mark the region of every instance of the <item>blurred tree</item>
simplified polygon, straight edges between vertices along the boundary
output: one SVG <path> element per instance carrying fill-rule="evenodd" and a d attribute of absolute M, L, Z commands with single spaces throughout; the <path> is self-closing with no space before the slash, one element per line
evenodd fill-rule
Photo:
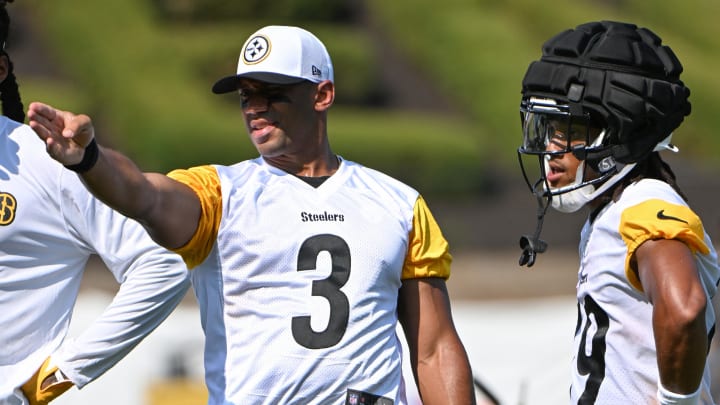
<path fill-rule="evenodd" d="M 204 21 L 211 21 L 239 19 L 262 19 L 271 18 L 279 20 L 344 22 L 351 22 L 355 19 L 358 1 L 354 0 L 276 0 L 272 1 L 258 0 L 230 1 L 216 0 L 151 0 L 159 18 L 171 20 Z"/>

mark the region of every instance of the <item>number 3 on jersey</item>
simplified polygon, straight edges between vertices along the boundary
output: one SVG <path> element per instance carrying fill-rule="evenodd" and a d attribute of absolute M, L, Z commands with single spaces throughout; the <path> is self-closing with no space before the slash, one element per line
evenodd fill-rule
<path fill-rule="evenodd" d="M 292 318 L 292 333 L 294 338 L 300 345 L 312 349 L 319 349 L 331 347 L 340 342 L 347 328 L 349 317 L 349 302 L 347 296 L 340 290 L 349 279 L 350 271 L 350 251 L 346 242 L 338 236 L 327 234 L 311 236 L 303 242 L 298 253 L 297 271 L 315 270 L 319 253 L 324 251 L 328 252 L 331 258 L 332 268 L 330 275 L 326 279 L 312 281 L 312 295 L 324 297 L 330 303 L 330 309 L 328 323 L 325 330 L 317 332 L 312 329 L 310 316 L 298 316 Z"/>

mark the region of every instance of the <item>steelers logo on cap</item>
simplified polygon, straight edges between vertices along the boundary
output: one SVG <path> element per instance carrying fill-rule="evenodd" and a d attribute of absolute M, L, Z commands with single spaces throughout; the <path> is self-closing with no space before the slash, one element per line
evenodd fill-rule
<path fill-rule="evenodd" d="M 270 42 L 266 37 L 259 35 L 250 39 L 247 43 L 244 52 L 243 57 L 243 61 L 247 64 L 255 64 L 261 62 L 269 54 L 270 48 Z"/>

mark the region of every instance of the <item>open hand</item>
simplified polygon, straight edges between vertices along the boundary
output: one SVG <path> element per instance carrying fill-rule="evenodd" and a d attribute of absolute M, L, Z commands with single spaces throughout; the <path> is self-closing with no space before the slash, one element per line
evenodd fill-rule
<path fill-rule="evenodd" d="M 29 107 L 27 114 L 29 125 L 45 143 L 47 152 L 51 157 L 64 165 L 73 165 L 82 161 L 85 152 L 85 148 L 94 138 L 94 127 L 89 116 L 82 114 L 77 115 L 71 112 L 59 110 L 49 105 L 38 102 L 32 102 Z"/>

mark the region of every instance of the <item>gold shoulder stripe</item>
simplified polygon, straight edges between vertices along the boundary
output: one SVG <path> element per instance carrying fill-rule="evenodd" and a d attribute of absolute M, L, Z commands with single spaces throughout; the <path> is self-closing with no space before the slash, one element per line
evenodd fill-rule
<path fill-rule="evenodd" d="M 452 260 L 448 244 L 423 198 L 418 196 L 414 208 L 413 227 L 410 232 L 408 250 L 402 272 L 402 279 L 437 277 L 445 279 L 450 278 L 450 267 Z"/>
<path fill-rule="evenodd" d="M 210 253 L 217 237 L 220 222 L 222 214 L 222 193 L 219 178 L 215 167 L 208 165 L 182 170 L 175 170 L 169 173 L 168 176 L 191 187 L 199 197 L 202 211 L 196 232 L 187 244 L 173 251 L 181 255 L 189 269 L 194 268 L 205 260 Z"/>
<path fill-rule="evenodd" d="M 651 199 L 623 210 L 619 226 L 619 231 L 627 247 L 627 253 L 625 263 L 625 269 L 628 280 L 639 290 L 643 290 L 636 273 L 636 269 L 630 267 L 631 260 L 637 248 L 647 240 L 656 239 L 675 239 L 683 242 L 695 253 L 707 254 L 710 250 L 704 241 L 704 232 L 702 223 L 699 217 L 687 206 L 674 204 L 658 199 Z"/>

